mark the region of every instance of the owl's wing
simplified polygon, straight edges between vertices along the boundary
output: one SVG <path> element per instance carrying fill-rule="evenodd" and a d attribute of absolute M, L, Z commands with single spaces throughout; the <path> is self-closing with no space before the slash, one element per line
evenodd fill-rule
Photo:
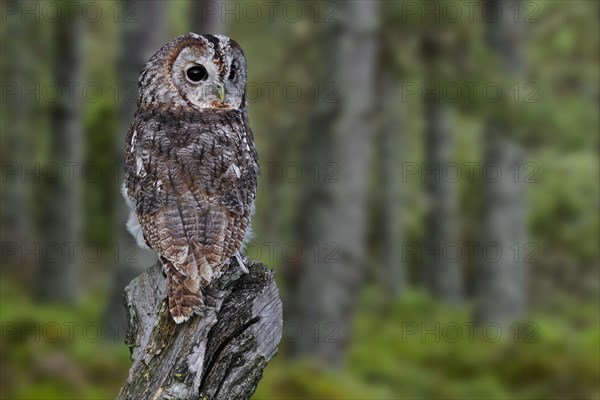
<path fill-rule="evenodd" d="M 248 223 L 250 199 L 254 199 L 256 187 L 256 154 L 246 132 L 247 123 L 243 116 L 222 120 L 223 116 L 198 120 L 191 117 L 187 120 L 179 116 L 171 118 L 164 115 L 159 124 L 154 118 L 146 119 L 142 118 L 135 124 L 131 133 L 135 143 L 135 150 L 127 155 L 134 158 L 128 161 L 128 193 L 134 203 L 139 221 L 147 243 L 161 256 L 173 288 L 181 292 L 169 296 L 172 313 L 177 304 L 202 303 L 201 292 L 222 270 L 227 260 L 239 250 Z M 189 316 L 189 310 L 175 311 L 185 313 Z"/>

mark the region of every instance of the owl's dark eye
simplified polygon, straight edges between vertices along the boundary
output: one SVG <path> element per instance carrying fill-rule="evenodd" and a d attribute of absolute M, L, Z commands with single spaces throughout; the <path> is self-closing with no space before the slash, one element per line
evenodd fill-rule
<path fill-rule="evenodd" d="M 231 68 L 230 69 L 229 80 L 234 80 L 236 76 L 236 70 L 234 65 L 232 64 Z"/>
<path fill-rule="evenodd" d="M 192 81 L 194 82 L 198 82 L 207 78 L 208 74 L 205 68 L 201 65 L 197 65 L 188 69 L 186 73 L 188 78 Z"/>

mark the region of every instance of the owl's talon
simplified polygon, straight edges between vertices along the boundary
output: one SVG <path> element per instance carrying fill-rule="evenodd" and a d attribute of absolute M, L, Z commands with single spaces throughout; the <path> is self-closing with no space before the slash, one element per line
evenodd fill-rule
<path fill-rule="evenodd" d="M 161 257 L 160 258 L 160 259 L 162 267 L 161 269 L 163 277 L 167 278 L 168 270 L 167 264 L 168 266 L 168 262 L 165 258 Z"/>
<path fill-rule="evenodd" d="M 242 258 L 238 252 L 235 256 L 238 263 L 243 273 L 248 274 L 249 272 L 244 260 L 243 257 Z"/>

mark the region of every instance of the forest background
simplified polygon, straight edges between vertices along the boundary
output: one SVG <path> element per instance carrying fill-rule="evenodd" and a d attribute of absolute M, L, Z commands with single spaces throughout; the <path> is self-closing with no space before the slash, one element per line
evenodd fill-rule
<path fill-rule="evenodd" d="M 1 33 L 1 305 L 0 396 L 7 399 L 114 399 L 130 367 L 122 292 L 127 283 L 155 261 L 153 254 L 139 250 L 124 228 L 127 212 L 122 196 L 124 137 L 136 106 L 138 74 L 148 58 L 171 38 L 189 32 L 226 34 L 240 42 L 249 64 L 248 109 L 262 166 L 252 240 L 246 254 L 274 268 L 284 305 L 284 330 L 279 354 L 268 366 L 254 399 L 294 398 L 600 398 L 599 259 L 599 3 L 595 1 L 201 1 L 80 1 L 3 1 L 0 5 Z"/>

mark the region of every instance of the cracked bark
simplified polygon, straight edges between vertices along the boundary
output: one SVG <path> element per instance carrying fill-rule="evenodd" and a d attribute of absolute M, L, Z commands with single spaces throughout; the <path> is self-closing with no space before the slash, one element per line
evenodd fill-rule
<path fill-rule="evenodd" d="M 117 399 L 247 399 L 253 394 L 267 363 L 276 353 L 282 330 L 282 305 L 274 279 L 274 273 L 264 265 L 250 260 L 248 265 L 250 273 L 244 276 L 233 258 L 232 267 L 206 291 L 207 310 L 203 316 L 196 316 L 179 326 L 173 322 L 166 303 L 166 281 L 162 273 L 162 266 L 158 262 L 131 282 L 125 290 L 124 300 L 127 309 L 129 326 L 125 343 L 130 347 L 132 363 L 128 378 Z"/>

